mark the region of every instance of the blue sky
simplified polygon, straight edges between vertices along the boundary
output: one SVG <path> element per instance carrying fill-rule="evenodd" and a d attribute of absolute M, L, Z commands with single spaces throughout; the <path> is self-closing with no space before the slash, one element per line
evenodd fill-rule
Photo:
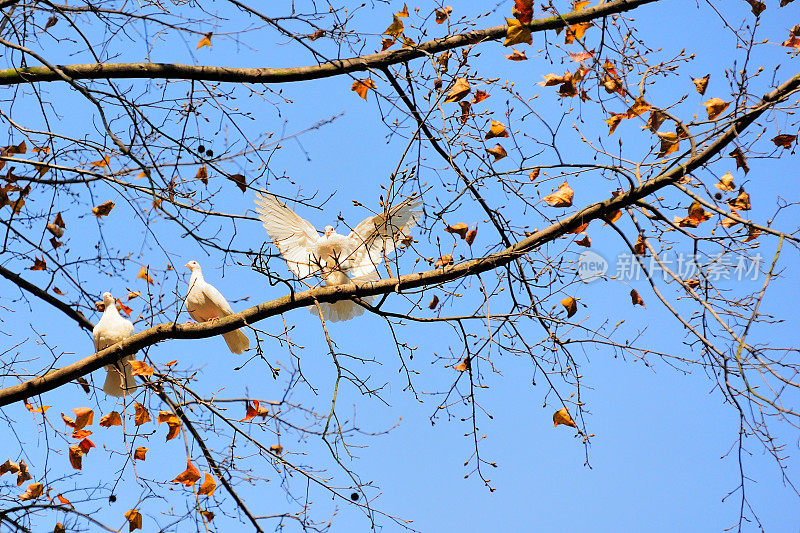
<path fill-rule="evenodd" d="M 496 491 L 490 492 L 465 463 L 474 451 L 468 405 L 459 402 L 430 420 L 455 378 L 461 345 L 449 324 L 409 324 L 396 328 L 402 340 L 418 347 L 408 364 L 417 394 L 410 392 L 386 323 L 373 315 L 328 327 L 340 353 L 375 359 L 365 364 L 345 357 L 348 366 L 380 390 L 381 399 L 364 395 L 344 381 L 337 399 L 338 417 L 357 429 L 351 436 L 353 458 L 344 462 L 374 487 L 366 489 L 376 509 L 409 521 L 409 527 L 423 531 L 508 529 L 547 531 L 718 531 L 737 523 L 739 494 L 721 500 L 740 483 L 736 452 L 739 418 L 699 365 L 672 365 L 653 354 L 624 360 L 602 345 L 582 344 L 573 351 L 583 375 L 586 430 L 595 435 L 586 449 L 570 427 L 553 428 L 551 414 L 560 406 L 529 358 L 491 349 L 492 368 L 480 361 L 479 405 L 492 416 L 478 415 L 481 457 L 498 465 L 484 468 Z M 238 89 L 236 104 L 245 115 L 235 123 L 251 141 L 272 131 L 276 139 L 335 116 L 333 123 L 281 143 L 265 168 L 243 158 L 223 164 L 227 171 L 242 171 L 258 185 L 278 194 L 333 196 L 324 211 L 297 210 L 320 229 L 341 213 L 351 226 L 367 214 L 350 200 L 374 207 L 406 144 L 379 120 L 391 107 L 371 94 L 365 103 L 349 90 L 352 78 L 339 77 L 271 88 L 284 92 L 259 98 Z M 156 498 L 146 486 L 167 482 L 182 470 L 187 452 L 183 437 L 164 444 L 165 427 L 143 426 L 145 436 L 95 426 L 101 414 L 124 408 L 101 396 L 89 398 L 74 385 L 44 394 L 42 401 L 51 407 L 46 426 L 20 404 L 4 408 L 0 440 L 11 459 L 26 458 L 33 474 L 77 502 L 92 497 L 86 508 L 116 527 L 123 527 L 122 513 L 135 505 L 145 514 L 145 531 L 171 527 L 171 515 L 195 504 L 189 489 L 167 483 L 159 489 L 169 500 Z M 109 186 L 87 187 L 93 206 L 109 198 L 118 203 L 111 215 L 100 221 L 66 194 L 57 195 L 54 205 L 68 221 L 66 258 L 89 257 L 96 244 L 122 256 L 132 254 L 113 277 L 98 276 L 90 266 L 79 271 L 82 288 L 94 295 L 147 289 L 135 276 L 142 264 L 150 264 L 167 305 L 185 293 L 188 273 L 181 265 L 196 258 L 210 281 L 239 309 L 284 295 L 283 285 L 270 286 L 243 255 L 227 256 L 204 250 L 144 202 L 128 204 Z M 706 3 L 660 2 L 632 13 L 637 34 L 666 61 L 684 48 L 696 52 L 694 61 L 648 89 L 647 98 L 660 106 L 689 95 L 673 112 L 686 119 L 706 113 L 701 103 L 710 96 L 731 99 L 724 71 L 744 59 L 728 29 Z M 614 152 L 621 138 L 633 159 L 647 152 L 653 139 L 631 120 L 622 124 L 611 138 L 596 106 L 558 99 L 553 89 L 534 85 L 545 74 L 573 68 L 562 49 L 543 52 L 543 35 L 535 35 L 526 62 L 508 62 L 499 43 L 485 43 L 471 65 L 481 76 L 511 80 L 545 119 L 558 120 L 570 107 L 558 136 L 558 148 L 570 161 L 591 162 L 592 153 L 580 142 L 573 125 Z M 546 310 L 568 294 L 580 298 L 580 315 L 590 328 L 624 321 L 617 340 L 634 340 L 655 350 L 696 359 L 679 323 L 660 304 L 645 281 L 609 280 L 583 284 L 575 279 L 547 288 Z M 275 381 L 262 360 L 230 355 L 219 338 L 165 342 L 148 349 L 147 358 L 156 365 L 177 359 L 177 372 L 197 372 L 193 386 L 201 395 L 278 401 L 283 394 L 287 369 L 297 364 L 280 343 L 265 338 L 264 355 L 270 364 L 285 366 Z M 246 66 L 303 65 L 313 63 L 307 52 L 260 28 L 233 38 L 224 34 L 256 23 L 219 4 L 212 6 L 227 17 L 215 29 L 214 46 L 194 51 L 194 42 L 158 41 L 142 30 L 114 61 L 143 60 Z M 36 373 L 58 353 L 57 367 L 92 353 L 90 336 L 39 301 L 21 302 L 18 291 L 2 280 L 0 304 L 14 311 L 3 314 L 0 353 L 32 360 L 29 370 Z M 371 524 L 361 511 L 313 486 L 307 491 L 303 476 L 286 477 L 241 445 L 235 462 L 250 475 L 270 478 L 251 485 L 237 477 L 238 488 L 259 514 L 291 512 L 308 496 L 312 518 L 333 518 L 332 531 L 366 531 Z M 303 308 L 258 324 L 259 328 L 278 336 L 288 326 L 307 383 L 296 386 L 290 399 L 327 414 L 335 372 L 318 321 Z M 800 520 L 796 493 L 783 484 L 775 461 L 751 438 L 744 461 L 748 499 L 766 531 L 796 531 Z M 778 196 L 796 202 L 796 155 L 784 153 L 780 159 L 753 161 L 746 177 L 727 158 L 697 174 L 707 183 L 730 169 L 753 197 L 752 218 L 763 222 L 774 215 Z M 786 244 L 778 264 L 785 274 L 771 284 L 762 309 L 786 321 L 753 330 L 749 342 L 792 346 L 799 320 L 789 311 L 797 295 L 797 251 Z M 769 5 L 756 35 L 771 41 L 756 48 L 749 68 L 766 67 L 750 91 L 759 95 L 769 90 L 771 70 L 779 65 L 776 81 L 796 72 L 798 61 L 779 45 L 796 21 L 797 8 Z M 251 425 L 244 429 L 268 445 L 280 442 L 290 462 L 324 470 L 347 495 L 351 485 L 317 436 L 275 435 L 272 425 Z M 94 449 L 85 457 L 83 471 L 66 478 L 68 439 L 52 436 L 64 427 L 57 414 L 85 404 L 95 409 Z M 102 140 L 92 110 L 57 83 L 44 88 L 58 99 L 58 130 Z M 221 242 L 257 251 L 267 237 L 256 221 L 208 222 L 208 231 L 219 227 Z M 357 13 L 354 24 L 374 48 L 401 3 L 370 5 Z M 423 179 L 434 188 L 423 197 L 430 212 L 452 194 L 440 185 L 455 178 L 429 149 L 424 151 Z M 480 302 L 477 279 L 455 289 L 464 297 L 445 299 L 441 288 L 425 291 L 417 316 L 434 316 L 425 306 L 435 292 L 444 302 L 441 315 L 459 314 Z M 455 254 L 483 253 L 497 238 L 474 205 L 466 203 L 446 219 L 480 225 L 472 252 L 460 241 Z M 253 195 L 212 174 L 211 189 L 222 188 L 215 207 L 224 212 L 253 215 Z M 237 132 L 209 111 L 209 121 L 191 124 L 206 147 L 222 154 Z M 487 199 L 518 225 L 543 228 L 547 221 L 490 186 Z M 595 221 L 589 229 L 593 249 L 613 264 L 626 248 L 614 231 Z M 607 197 L 617 180 L 570 178 L 577 206 Z M 797 471 L 797 429 L 773 419 L 771 429 L 786 446 L 789 477 Z M 219 485 L 214 496 L 222 510 L 212 524 L 220 532 L 241 527 L 230 500 Z M 714 2 L 734 26 L 754 20 L 745 2 Z M 678 288 L 661 287 L 686 318 L 697 309 Z M 476 107 L 500 115 L 507 110 L 507 96 L 498 90 Z M 582 249 L 562 238 L 547 249 L 574 261 Z M 478 22 L 480 27 L 501 24 L 511 5 L 506 1 Z M 120 453 L 138 446 L 150 447 L 147 460 L 131 466 Z M 696 94 L 689 78 L 710 73 L 712 82 L 705 97 Z M 545 134 L 542 126 L 531 120 L 507 125 L 535 137 Z M 762 235 L 757 252 L 770 261 L 778 239 Z M 120 82 L 136 94 L 161 91 L 158 83 Z M 519 324 L 528 339 L 538 342 L 545 336 L 533 320 Z M 664 200 L 682 217 L 688 202 L 671 190 Z M 453 240 L 431 218 L 424 223 L 447 248 Z M 778 228 L 792 230 L 797 215 L 789 209 L 776 218 Z M 44 48 L 53 61 L 75 62 L 68 49 Z M 794 126 L 793 119 L 778 118 L 763 140 Z M 214 436 L 209 425 L 209 444 L 218 452 L 231 443 L 228 435 Z M 558 186 L 563 179 L 555 171 L 539 187 L 542 196 Z M 464 2 L 452 16 L 486 11 L 484 4 Z M 402 529 L 395 521 L 378 515 L 375 526 L 386 532 Z M 3 254 L 1 263 L 19 273 L 26 262 Z M 390 298 L 388 309 L 406 313 L 412 306 L 400 298 Z M 31 323 L 42 336 L 14 345 Z M 751 285 L 723 282 L 720 287 L 736 291 L 762 284 L 762 277 Z M 647 307 L 632 307 L 629 289 L 638 289 Z M 494 168 L 506 172 L 520 161 L 512 154 Z M 206 472 L 197 446 L 188 441 L 188 454 Z M 91 495 L 78 488 L 102 479 L 103 489 Z M 156 398 L 141 395 L 154 416 L 161 407 Z M 18 491 L 6 475 L 0 481 L 4 495 Z M 234 420 L 244 416 L 243 406 L 224 405 Z M 31 104 L 19 97 L 13 111 L 21 117 Z M 130 302 L 136 314 L 145 312 L 146 296 Z M 588 31 L 587 48 L 597 47 L 598 28 Z M 553 164 L 555 155 L 547 150 L 534 163 Z M 78 292 L 56 278 L 68 301 Z M 538 208 L 551 219 L 573 212 Z M 174 82 L 166 92 L 184 94 L 187 84 Z M 42 283 L 45 273 L 24 271 L 25 278 Z M 635 228 L 623 218 L 621 228 L 635 240 Z M 691 253 L 688 242 L 677 243 L 674 253 Z M 136 218 L 145 209 L 151 235 Z M 197 168 L 190 165 L 178 175 L 189 180 Z M 287 416 L 299 424 L 308 419 L 295 411 Z M 436 247 L 423 242 L 424 254 L 434 255 Z M 490 286 L 497 276 L 490 272 L 481 279 Z M 388 83 L 375 76 L 380 90 L 389 91 Z M 50 201 L 42 191 L 30 203 Z M 410 253 L 400 265 L 414 269 Z M 298 530 L 293 520 L 284 521 L 287 531 Z M 502 294 L 498 311 L 509 302 Z M 557 381 L 566 396 L 572 391 Z M 177 270 L 163 271 L 169 261 Z"/>

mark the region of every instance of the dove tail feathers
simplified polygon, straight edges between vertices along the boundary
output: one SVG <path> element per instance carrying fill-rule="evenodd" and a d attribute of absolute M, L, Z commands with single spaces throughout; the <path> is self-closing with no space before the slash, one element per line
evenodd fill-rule
<path fill-rule="evenodd" d="M 240 330 L 236 330 L 229 332 L 222 335 L 230 351 L 235 354 L 240 354 L 249 349 L 250 345 L 248 337 Z"/>
<path fill-rule="evenodd" d="M 121 372 L 117 365 L 109 365 L 105 367 L 107 373 L 103 388 L 104 391 L 107 395 L 115 397 L 123 397 L 132 394 L 136 388 L 136 380 L 132 373 L 132 367 L 126 360 L 119 363 L 123 369 Z"/>
<path fill-rule="evenodd" d="M 320 303 L 323 315 L 326 321 L 334 322 L 345 321 L 363 315 L 365 311 L 364 307 L 351 300 L 344 300 L 332 303 Z M 308 308 L 311 314 L 318 316 L 318 312 L 316 306 L 309 306 Z M 364 297 L 363 300 L 369 304 L 375 297 Z"/>

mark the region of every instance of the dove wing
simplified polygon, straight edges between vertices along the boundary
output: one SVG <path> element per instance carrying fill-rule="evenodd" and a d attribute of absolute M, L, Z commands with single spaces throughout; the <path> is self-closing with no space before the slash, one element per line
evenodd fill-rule
<path fill-rule="evenodd" d="M 316 229 L 307 221 L 300 217 L 276 197 L 266 192 L 256 194 L 255 202 L 257 206 L 256 211 L 265 229 L 286 262 L 290 270 L 299 278 L 307 278 L 318 270 L 313 258 L 313 245 L 320 238 Z"/>
<path fill-rule="evenodd" d="M 421 215 L 420 207 L 422 202 L 416 198 L 411 198 L 391 208 L 386 212 L 367 218 L 357 225 L 348 237 L 356 242 L 356 247 L 352 255 L 348 274 L 355 279 L 374 272 L 385 256 L 393 252 L 398 241 L 406 237 L 410 228 L 414 226 Z"/>

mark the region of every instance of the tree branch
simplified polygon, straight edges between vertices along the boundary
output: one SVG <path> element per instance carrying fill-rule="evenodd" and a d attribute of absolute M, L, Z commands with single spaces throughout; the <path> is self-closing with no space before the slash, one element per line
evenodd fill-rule
<path fill-rule="evenodd" d="M 415 47 L 332 61 L 312 66 L 285 68 L 241 68 L 158 63 L 100 63 L 65 65 L 56 66 L 61 72 L 72 80 L 141 78 L 148 79 L 181 79 L 239 83 L 284 83 L 325 78 L 355 72 L 381 68 L 452 49 L 505 37 L 507 26 L 502 25 L 428 41 Z M 532 32 L 558 29 L 570 25 L 628 11 L 659 0 L 615 0 L 604 4 L 574 12 L 534 20 L 528 25 Z M 47 66 L 0 70 L 0 85 L 13 85 L 35 82 L 63 81 L 63 76 Z"/>
<path fill-rule="evenodd" d="M 740 117 L 708 147 L 686 162 L 662 173 L 639 186 L 608 199 L 588 206 L 580 211 L 535 233 L 498 253 L 443 268 L 370 282 L 322 287 L 288 295 L 250 308 L 213 322 L 193 324 L 163 323 L 138 333 L 110 347 L 67 366 L 0 391 L 0 407 L 51 390 L 113 362 L 122 357 L 164 340 L 206 338 L 230 331 L 300 307 L 315 305 L 316 301 L 330 303 L 349 298 L 392 293 L 401 287 L 408 289 L 430 286 L 489 271 L 504 266 L 516 258 L 560 237 L 593 220 L 606 218 L 610 213 L 628 206 L 661 189 L 678 181 L 684 176 L 708 162 L 770 107 L 800 88 L 800 72 L 766 95 L 758 105 Z"/>

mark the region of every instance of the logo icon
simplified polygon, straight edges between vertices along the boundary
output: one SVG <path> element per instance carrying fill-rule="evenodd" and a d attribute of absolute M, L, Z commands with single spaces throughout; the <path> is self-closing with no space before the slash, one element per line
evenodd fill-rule
<path fill-rule="evenodd" d="M 578 261 L 578 275 L 583 282 L 588 283 L 602 277 L 608 271 L 608 262 L 600 255 L 591 251 L 585 251 L 580 254 Z"/>

